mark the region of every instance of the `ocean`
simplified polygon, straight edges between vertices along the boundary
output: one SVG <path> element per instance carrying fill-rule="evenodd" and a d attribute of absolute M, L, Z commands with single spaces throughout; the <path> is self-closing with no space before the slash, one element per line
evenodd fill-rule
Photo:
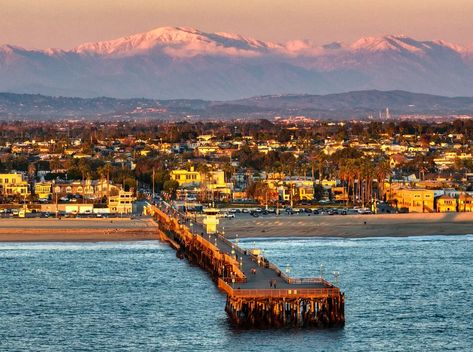
<path fill-rule="evenodd" d="M 246 239 L 239 242 L 246 249 L 255 246 L 264 250 L 264 255 L 295 277 L 320 276 L 322 264 L 324 278 L 333 281 L 337 280 L 346 297 L 346 324 L 343 329 L 325 330 L 297 329 L 269 330 L 239 330 L 232 327 L 224 311 L 225 299 L 203 270 L 176 258 L 174 250 L 159 242 L 87 243 L 0 243 L 0 351 L 293 351 L 473 351 L 473 236 L 453 236 L 447 237 L 371 238 L 367 239 L 324 239 L 312 238 Z"/>

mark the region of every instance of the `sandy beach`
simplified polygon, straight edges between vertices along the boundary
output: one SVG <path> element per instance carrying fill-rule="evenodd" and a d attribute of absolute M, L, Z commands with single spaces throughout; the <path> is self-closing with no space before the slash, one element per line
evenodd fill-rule
<path fill-rule="evenodd" d="M 393 237 L 473 234 L 473 213 L 412 213 L 408 214 L 351 215 L 320 216 L 316 215 L 270 216 L 263 216 L 256 218 L 246 215 L 242 215 L 234 219 L 222 219 L 219 224 L 224 227 L 225 235 L 231 238 L 238 234 L 240 238 L 255 237 L 344 237 L 351 238 L 374 237 Z"/>
<path fill-rule="evenodd" d="M 155 224 L 149 219 L 69 219 L 17 219 L 0 219 L 0 242 L 91 242 L 114 241 L 130 241 L 157 240 L 158 237 Z"/>
<path fill-rule="evenodd" d="M 374 237 L 393 237 L 473 234 L 473 213 L 432 213 L 420 214 L 412 213 L 410 214 L 395 214 L 330 216 L 304 215 L 263 216 L 256 218 L 249 215 L 240 215 L 233 219 L 221 219 L 219 228 L 224 230 L 227 237 L 232 238 L 237 234 L 240 238 L 257 237 L 342 237 L 351 238 Z M 87 242 L 159 240 L 157 225 L 150 218 L 134 219 L 45 219 L 0 219 L 0 242 Z"/>

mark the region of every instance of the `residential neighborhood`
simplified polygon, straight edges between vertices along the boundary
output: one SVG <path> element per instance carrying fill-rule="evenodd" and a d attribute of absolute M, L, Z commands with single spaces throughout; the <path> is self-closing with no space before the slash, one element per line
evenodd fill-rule
<path fill-rule="evenodd" d="M 276 207 L 360 207 L 373 212 L 468 212 L 472 210 L 473 170 L 471 120 L 431 123 L 424 121 L 320 121 L 308 119 L 275 121 L 188 122 L 131 121 L 107 122 L 93 121 L 31 122 L 2 122 L 2 133 L 0 137 L 0 196 L 5 210 L 8 204 L 18 204 L 32 211 L 67 214 L 130 214 L 133 210 L 133 201 L 161 193 L 168 200 L 199 202 L 204 205 L 212 203 L 222 207 L 237 205 Z"/>

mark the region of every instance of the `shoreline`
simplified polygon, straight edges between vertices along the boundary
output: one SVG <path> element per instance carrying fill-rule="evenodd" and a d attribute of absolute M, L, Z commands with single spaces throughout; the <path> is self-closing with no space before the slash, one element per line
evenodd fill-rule
<path fill-rule="evenodd" d="M 136 220 L 116 218 L 110 219 L 4 219 L 0 219 L 0 242 L 6 243 L 19 242 L 17 243 L 38 242 L 106 242 L 159 240 L 157 229 L 157 225 L 150 219 L 140 219 Z"/>
<path fill-rule="evenodd" d="M 265 216 L 254 218 L 248 215 L 243 215 L 233 219 L 220 219 L 220 229 L 224 228 L 226 238 L 234 239 L 237 233 L 239 238 L 256 238 L 260 239 L 283 238 L 317 238 L 336 239 L 383 238 L 397 238 L 429 236 L 452 236 L 473 235 L 473 213 L 434 213 L 420 214 L 413 213 L 409 214 L 399 214 L 312 216 L 299 215 L 289 216 Z M 0 242 L 105 242 L 145 241 L 160 240 L 156 222 L 148 218 L 131 219 L 127 218 L 97 219 L 0 219 Z"/>

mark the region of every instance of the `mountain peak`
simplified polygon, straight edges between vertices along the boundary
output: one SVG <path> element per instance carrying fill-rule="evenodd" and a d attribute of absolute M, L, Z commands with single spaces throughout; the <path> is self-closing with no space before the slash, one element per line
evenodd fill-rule
<path fill-rule="evenodd" d="M 233 56 L 238 55 L 246 56 L 257 55 L 258 51 L 277 48 L 279 46 L 273 43 L 260 41 L 255 39 L 229 33 L 207 33 L 191 27 L 160 27 L 150 31 L 120 38 L 114 40 L 83 44 L 74 49 L 75 52 L 83 54 L 123 56 L 128 56 L 138 54 L 145 54 L 153 50 L 158 50 L 171 56 L 182 57 L 191 57 L 199 54 L 218 55 L 224 54 Z"/>
<path fill-rule="evenodd" d="M 419 41 L 404 35 L 388 35 L 381 37 L 368 37 L 362 38 L 353 43 L 350 47 L 352 50 L 359 51 L 381 52 L 390 51 L 419 54 L 425 53 L 426 51 L 441 47 L 460 53 L 466 50 L 463 47 L 440 40 L 434 41 Z"/>
<path fill-rule="evenodd" d="M 350 47 L 354 50 L 361 50 L 374 52 L 393 51 L 399 51 L 418 52 L 422 50 L 423 43 L 403 35 L 388 35 L 381 37 L 368 37 L 362 38 L 353 43 Z"/>

